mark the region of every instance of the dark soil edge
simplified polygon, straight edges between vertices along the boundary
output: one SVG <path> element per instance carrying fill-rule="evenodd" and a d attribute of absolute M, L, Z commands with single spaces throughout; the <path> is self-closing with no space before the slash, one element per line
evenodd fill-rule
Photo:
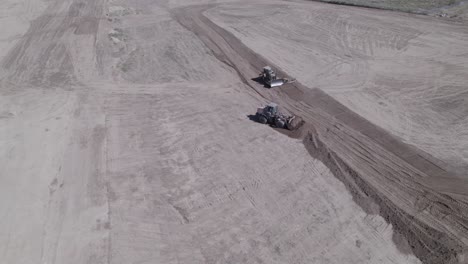
<path fill-rule="evenodd" d="M 314 158 L 319 160 L 328 167 L 335 177 L 341 181 L 352 195 L 354 201 L 369 214 L 378 214 L 393 226 L 394 232 L 405 237 L 414 255 L 420 259 L 423 263 L 430 264 L 453 264 L 458 263 L 458 253 L 463 251 L 462 247 L 454 240 L 446 234 L 436 230 L 418 220 L 413 216 L 406 213 L 382 195 L 373 187 L 363 180 L 363 178 L 345 162 L 321 140 L 317 132 L 312 127 L 304 138 L 303 143 L 309 154 Z"/>
<path fill-rule="evenodd" d="M 342 1 L 338 1 L 332 0 L 333 1 L 313 0 L 309 0 L 307 1 L 318 2 L 328 4 L 355 7 L 370 9 L 374 9 L 381 10 L 399 12 L 414 14 L 424 15 L 428 15 L 430 14 L 428 10 L 420 9 L 422 10 L 415 10 L 400 8 L 383 7 L 368 5 L 359 4 L 346 2 Z"/>

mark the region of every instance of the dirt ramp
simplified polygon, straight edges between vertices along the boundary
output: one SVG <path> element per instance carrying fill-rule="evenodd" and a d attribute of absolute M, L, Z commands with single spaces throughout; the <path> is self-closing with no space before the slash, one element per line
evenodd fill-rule
<path fill-rule="evenodd" d="M 398 205 L 394 204 L 375 188 L 368 183 L 354 170 L 321 140 L 315 129 L 309 126 L 309 130 L 303 141 L 304 145 L 311 156 L 323 162 L 340 181 L 342 181 L 353 197 L 354 201 L 362 207 L 368 214 L 379 214 L 392 224 L 397 236 L 396 243 L 403 246 L 406 241 L 411 248 L 405 248 L 400 250 L 410 250 L 414 254 L 424 263 L 436 264 L 443 263 L 460 263 L 460 257 L 466 250 L 463 245 L 448 235 L 433 228 L 418 220 L 413 216 L 400 209 Z"/>
<path fill-rule="evenodd" d="M 348 125 L 334 121 L 332 117 L 316 114 L 310 123 L 316 127 L 307 134 L 304 140 L 304 144 L 312 156 L 324 162 L 330 169 L 349 189 L 357 203 L 361 205 L 369 214 L 378 214 L 385 218 L 387 222 L 392 224 L 397 233 L 402 235 L 407 242 L 397 239 L 393 239 L 401 245 L 407 243 L 415 255 L 424 263 L 464 263 L 464 257 L 467 251 L 466 239 L 468 232 L 467 207 L 464 194 L 452 194 L 453 190 L 444 192 L 440 187 L 427 183 L 428 179 L 436 178 L 440 181 L 446 177 L 455 178 L 448 172 L 442 173 L 425 168 L 419 169 L 419 165 L 414 163 L 416 157 L 420 158 L 427 155 L 419 150 L 412 148 L 395 149 L 396 145 L 381 144 L 377 142 L 391 140 L 392 136 L 375 129 L 372 133 L 377 137 L 377 141 L 351 129 Z"/>
<path fill-rule="evenodd" d="M 466 250 L 464 245 L 452 237 L 431 227 L 415 218 L 415 216 L 407 213 L 398 206 L 388 199 L 377 189 L 364 180 L 361 175 L 350 167 L 342 158 L 321 140 L 316 130 L 310 125 L 309 129 L 303 141 L 304 145 L 312 157 L 321 160 L 332 172 L 339 180 L 343 182 L 352 195 L 354 200 L 369 214 L 379 214 L 392 224 L 395 231 L 394 239 L 397 244 L 405 246 L 406 241 L 411 248 L 404 248 L 400 250 L 410 250 L 424 263 L 438 264 L 441 263 L 463 263 L 463 255 Z"/>

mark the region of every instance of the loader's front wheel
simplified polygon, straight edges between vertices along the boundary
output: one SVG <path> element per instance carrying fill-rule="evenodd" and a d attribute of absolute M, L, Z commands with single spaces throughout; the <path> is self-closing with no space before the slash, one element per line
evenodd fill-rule
<path fill-rule="evenodd" d="M 278 128 L 285 128 L 285 122 L 283 120 L 279 119 L 278 118 L 275 122 L 275 126 Z"/>
<path fill-rule="evenodd" d="M 257 121 L 258 119 L 258 122 L 262 124 L 266 124 L 267 122 L 267 118 L 265 116 L 261 115 L 259 115 Z"/>

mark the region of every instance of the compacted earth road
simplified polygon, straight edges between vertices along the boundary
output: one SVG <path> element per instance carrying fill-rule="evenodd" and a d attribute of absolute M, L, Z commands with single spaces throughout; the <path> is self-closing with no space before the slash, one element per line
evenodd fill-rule
<path fill-rule="evenodd" d="M 468 88 L 468 27 L 464 21 L 308 1 L 110 0 L 5 0 L 0 6 L 0 97 L 0 263 L 303 263 L 468 263 Z M 306 122 L 296 131 L 279 130 L 251 121 L 257 107 L 270 101 L 278 103 L 283 111 L 300 117 Z M 268 65 L 278 70 L 278 75 L 298 79 L 294 83 L 270 90 L 255 80 L 262 67 Z"/>

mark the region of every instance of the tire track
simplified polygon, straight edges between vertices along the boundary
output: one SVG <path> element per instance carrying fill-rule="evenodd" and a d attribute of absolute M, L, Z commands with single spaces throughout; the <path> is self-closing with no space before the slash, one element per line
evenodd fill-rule
<path fill-rule="evenodd" d="M 76 73 L 77 69 L 73 62 L 74 58 L 74 51 L 68 38 L 75 35 L 77 39 L 87 36 L 92 36 L 92 45 L 94 45 L 100 22 L 102 18 L 102 0 L 84 2 L 73 0 L 66 1 L 53 1 L 49 4 L 47 9 L 54 12 L 50 14 L 46 13 L 34 20 L 29 29 L 9 52 L 1 62 L 0 69 L 5 71 L 5 80 L 14 83 L 55 86 L 79 83 Z M 81 54 L 86 51 L 80 50 Z"/>

